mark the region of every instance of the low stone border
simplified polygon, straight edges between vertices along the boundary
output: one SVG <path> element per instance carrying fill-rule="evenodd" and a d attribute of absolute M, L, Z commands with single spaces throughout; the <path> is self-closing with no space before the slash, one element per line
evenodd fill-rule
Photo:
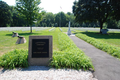
<path fill-rule="evenodd" d="M 56 28 L 53 28 L 48 31 L 51 31 L 55 29 Z"/>
<path fill-rule="evenodd" d="M 61 32 L 63 31 L 61 30 L 63 29 L 59 28 Z"/>

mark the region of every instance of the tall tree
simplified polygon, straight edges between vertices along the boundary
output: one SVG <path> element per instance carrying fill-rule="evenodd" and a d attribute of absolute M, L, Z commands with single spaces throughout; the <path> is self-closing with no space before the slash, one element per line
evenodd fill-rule
<path fill-rule="evenodd" d="M 66 22 L 66 27 L 68 27 L 67 23 L 70 21 L 71 22 L 71 26 L 73 26 L 74 28 L 75 20 L 74 14 L 73 14 L 69 12 L 67 12 L 66 16 L 67 24 Z"/>
<path fill-rule="evenodd" d="M 30 31 L 32 34 L 32 25 L 34 22 L 35 20 L 36 22 L 37 16 L 39 13 L 40 8 L 37 6 L 40 4 L 40 0 L 16 0 L 17 4 L 16 2 L 17 7 L 16 8 L 21 14 L 25 15 L 25 19 L 26 19 L 28 24 L 30 27 Z"/>
<path fill-rule="evenodd" d="M 38 14 L 37 19 L 37 21 L 35 25 L 37 26 L 41 26 L 40 22 L 41 22 L 44 17 L 44 16 L 46 12 L 44 11 L 42 11 L 42 12 Z"/>
<path fill-rule="evenodd" d="M 47 13 L 45 13 L 43 18 L 41 19 L 43 19 L 41 23 L 46 23 L 47 27 L 52 27 L 55 21 L 55 15 L 53 13 L 49 12 Z"/>
<path fill-rule="evenodd" d="M 17 26 L 15 27 L 19 26 L 23 27 L 21 26 L 27 26 L 27 22 L 24 18 L 25 16 L 23 14 L 19 13 L 18 12 L 15 8 L 14 6 L 10 6 L 11 14 L 12 12 L 12 16 L 13 22 L 12 20 L 11 27 Z"/>
<path fill-rule="evenodd" d="M 60 27 L 64 27 L 66 24 L 67 23 L 66 19 L 67 21 L 66 16 L 64 12 L 60 12 L 56 14 L 55 21 Z"/>
<path fill-rule="evenodd" d="M 0 26 L 5 27 L 6 27 L 8 24 L 9 26 L 12 21 L 12 15 L 10 9 L 10 7 L 6 2 L 0 1 Z"/>
<path fill-rule="evenodd" d="M 112 18 L 118 21 L 120 20 L 120 0 L 109 0 L 111 4 L 113 11 Z"/>
<path fill-rule="evenodd" d="M 103 22 L 104 24 L 107 20 L 107 19 L 111 14 L 112 9 L 111 8 L 110 1 L 108 0 L 79 0 L 79 1 L 74 3 L 73 10 L 73 12 L 75 16 L 75 20 L 80 23 L 81 22 L 97 22 L 98 20 L 100 27 L 100 32 L 101 34 L 101 30 L 103 27 Z"/>

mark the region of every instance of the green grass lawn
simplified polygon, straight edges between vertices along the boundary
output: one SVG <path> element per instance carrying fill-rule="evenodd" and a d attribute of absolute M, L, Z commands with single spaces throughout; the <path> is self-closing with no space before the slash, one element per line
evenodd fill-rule
<path fill-rule="evenodd" d="M 65 33 L 61 32 L 59 28 L 52 29 L 54 30 L 49 31 L 50 29 L 45 30 L 41 31 L 34 31 L 33 29 L 33 33 L 29 33 L 29 31 L 16 31 L 20 36 L 24 36 L 27 42 L 24 44 L 16 44 L 16 42 L 18 38 L 16 37 L 13 38 L 12 36 L 12 32 L 5 31 L 1 31 L 0 34 L 1 37 L 0 38 L 1 43 L 0 48 L 0 56 L 1 54 L 0 61 L 0 66 L 6 68 L 24 67 L 26 67 L 28 66 L 28 60 L 27 62 L 28 54 L 28 50 L 29 36 L 32 35 L 48 35 L 52 35 L 53 37 L 53 56 L 52 60 L 50 64 L 51 67 L 60 68 L 68 68 L 81 69 L 88 70 L 90 68 L 94 69 L 90 58 L 84 54 L 85 53 L 81 51 Z"/>
<path fill-rule="evenodd" d="M 81 32 L 81 33 L 93 38 L 94 38 L 108 44 L 118 47 L 120 47 L 120 32 L 116 32 L 112 33 L 110 32 L 107 34 L 99 34 L 96 32 Z M 78 31 L 77 35 L 79 33 Z"/>
<path fill-rule="evenodd" d="M 67 32 L 68 31 L 68 27 L 60 27 L 62 30 L 62 32 Z"/>
<path fill-rule="evenodd" d="M 61 32 L 57 29 L 55 29 L 54 32 L 49 32 L 49 29 L 41 31 L 34 31 L 33 29 L 33 33 L 29 33 L 29 31 L 14 31 L 17 32 L 20 36 L 24 36 L 27 42 L 24 44 L 16 44 L 16 42 L 18 38 L 19 37 L 12 37 L 12 32 L 6 31 L 0 31 L 0 55 L 1 55 L 9 51 L 16 49 L 28 49 L 29 37 L 31 35 L 53 35 L 53 48 L 54 50 L 58 50 L 57 46 L 58 42 L 57 38 L 55 37 L 57 37 L 59 32 Z"/>
<path fill-rule="evenodd" d="M 75 33 L 77 37 L 78 37 L 89 43 L 102 50 L 110 54 L 115 57 L 120 59 L 120 35 L 119 37 L 120 33 L 119 32 L 113 33 L 104 34 L 100 34 L 96 32 L 79 32 L 81 31 Z"/>

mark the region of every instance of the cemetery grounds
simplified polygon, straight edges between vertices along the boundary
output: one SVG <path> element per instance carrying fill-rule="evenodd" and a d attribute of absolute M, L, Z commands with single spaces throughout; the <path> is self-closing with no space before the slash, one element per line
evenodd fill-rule
<path fill-rule="evenodd" d="M 50 64 L 51 67 L 60 68 L 65 68 L 82 69 L 87 70 L 91 68 L 94 69 L 90 58 L 84 54 L 85 53 L 78 48 L 77 48 L 73 41 L 63 32 L 67 32 L 67 29 L 69 28 L 52 28 L 48 27 L 44 28 L 40 27 L 33 27 L 33 33 L 28 33 L 30 32 L 28 27 L 19 27 L 21 28 L 15 27 L 17 28 L 6 28 L 1 30 L 0 33 L 0 57 L 0 66 L 6 68 L 24 67 L 28 67 L 27 59 L 28 53 L 28 46 L 29 40 L 28 40 L 30 35 L 52 35 L 53 37 L 53 58 Z M 108 53 L 115 57 L 120 59 L 120 54 L 119 50 L 120 44 L 120 31 L 109 31 L 107 35 L 98 34 L 99 30 L 97 29 L 90 29 L 88 30 L 84 28 L 71 28 L 72 32 L 73 33 L 78 37 L 82 39 L 100 49 L 107 52 Z M 16 44 L 16 42 L 18 38 L 16 37 L 12 38 L 12 33 L 13 31 L 18 33 L 20 36 L 24 36 L 27 42 L 24 44 Z M 19 61 L 20 60 L 22 61 Z"/>
<path fill-rule="evenodd" d="M 120 35 L 119 37 L 120 33 L 120 29 L 107 29 L 109 30 L 108 33 L 109 34 L 99 34 L 100 29 L 98 28 L 71 28 L 72 33 L 74 34 L 79 38 L 91 44 L 97 48 L 104 51 L 113 56 L 117 58 L 118 59 L 120 59 Z M 65 32 L 67 32 L 67 28 L 60 28 Z"/>

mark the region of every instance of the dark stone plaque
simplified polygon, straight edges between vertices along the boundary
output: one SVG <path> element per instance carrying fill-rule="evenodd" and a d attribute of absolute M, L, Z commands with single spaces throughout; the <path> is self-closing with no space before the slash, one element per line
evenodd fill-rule
<path fill-rule="evenodd" d="M 32 39 L 32 58 L 48 58 L 49 56 L 49 39 Z"/>

